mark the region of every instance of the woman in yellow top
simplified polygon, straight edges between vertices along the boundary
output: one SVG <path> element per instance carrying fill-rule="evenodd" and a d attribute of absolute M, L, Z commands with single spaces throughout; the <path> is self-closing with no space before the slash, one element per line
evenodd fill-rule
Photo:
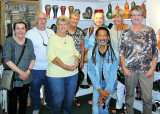
<path fill-rule="evenodd" d="M 47 50 L 47 58 L 49 63 L 48 66 L 47 71 L 48 81 L 50 85 L 51 89 L 52 99 L 51 113 L 54 114 L 60 114 L 61 107 L 63 100 L 64 102 L 63 109 L 63 113 L 71 114 L 72 112 L 72 106 L 74 95 L 76 89 L 78 76 L 78 58 L 79 54 L 75 47 L 73 40 L 73 38 L 67 35 L 66 34 L 69 24 L 69 19 L 65 16 L 60 16 L 59 18 L 58 16 L 56 23 L 58 31 L 55 35 L 52 35 L 49 39 Z"/>

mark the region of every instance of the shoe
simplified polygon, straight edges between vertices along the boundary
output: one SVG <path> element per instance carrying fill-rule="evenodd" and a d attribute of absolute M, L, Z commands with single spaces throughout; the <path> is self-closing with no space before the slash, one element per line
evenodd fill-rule
<path fill-rule="evenodd" d="M 45 105 L 47 109 L 51 110 L 49 109 L 51 109 L 50 106 L 46 105 Z"/>
<path fill-rule="evenodd" d="M 39 110 L 33 110 L 33 113 L 31 114 L 39 114 Z"/>
<path fill-rule="evenodd" d="M 80 106 L 80 104 L 78 100 L 79 99 L 75 99 L 74 101 L 73 99 L 73 103 L 78 107 Z"/>
<path fill-rule="evenodd" d="M 142 100 L 142 98 L 141 97 L 137 97 L 134 99 L 138 100 Z"/>
<path fill-rule="evenodd" d="M 112 109 L 112 113 L 115 114 L 122 113 L 120 114 L 125 114 L 126 110 L 124 109 L 120 109 L 114 108 L 116 109 Z"/>
<path fill-rule="evenodd" d="M 90 100 L 89 99 L 88 104 L 92 104 L 92 100 Z"/>

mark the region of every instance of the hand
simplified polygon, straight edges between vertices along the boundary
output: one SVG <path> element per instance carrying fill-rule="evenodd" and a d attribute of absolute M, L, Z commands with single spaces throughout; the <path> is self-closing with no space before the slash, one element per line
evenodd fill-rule
<path fill-rule="evenodd" d="M 123 67 L 123 74 L 126 76 L 130 77 L 131 76 L 131 72 L 125 67 L 124 69 Z"/>
<path fill-rule="evenodd" d="M 88 47 L 87 50 L 88 51 L 91 49 Z"/>
<path fill-rule="evenodd" d="M 154 74 L 154 70 L 153 69 L 149 69 L 145 76 L 148 77 L 155 75 Z"/>
<path fill-rule="evenodd" d="M 99 106 L 100 107 L 102 107 L 104 100 L 102 96 L 100 96 L 98 100 Z"/>
<path fill-rule="evenodd" d="M 70 66 L 69 65 L 65 65 L 65 68 L 63 69 L 70 71 L 74 71 L 75 67 L 74 65 Z"/>
<path fill-rule="evenodd" d="M 28 69 L 26 72 L 28 76 L 30 75 L 31 71 Z"/>
<path fill-rule="evenodd" d="M 110 98 L 110 92 L 106 90 L 104 90 L 101 88 L 97 90 L 99 91 L 99 92 L 102 97 L 102 98 L 107 99 L 108 99 L 109 96 Z"/>
<path fill-rule="evenodd" d="M 81 59 L 80 68 L 82 70 L 84 66 L 84 61 L 82 60 Z"/>
<path fill-rule="evenodd" d="M 25 72 L 21 70 L 19 73 L 20 77 L 18 77 L 22 80 L 26 80 L 27 79 L 29 75 Z"/>

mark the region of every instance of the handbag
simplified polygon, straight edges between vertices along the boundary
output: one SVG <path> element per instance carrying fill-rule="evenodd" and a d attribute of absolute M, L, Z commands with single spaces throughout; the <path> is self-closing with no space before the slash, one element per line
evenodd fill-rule
<path fill-rule="evenodd" d="M 122 69 L 118 68 L 117 73 L 117 75 L 118 81 L 122 83 L 123 84 L 125 84 L 125 77 L 123 73 Z"/>
<path fill-rule="evenodd" d="M 8 69 L 4 69 L 2 74 L 2 78 L 0 86 L 1 89 L 4 89 L 10 91 L 14 88 L 14 82 L 15 78 L 14 80 L 15 72 L 15 71 Z M 26 45 L 27 39 L 26 39 L 24 44 L 23 49 L 21 53 L 21 55 L 16 65 L 18 66 L 19 63 L 23 55 Z"/>

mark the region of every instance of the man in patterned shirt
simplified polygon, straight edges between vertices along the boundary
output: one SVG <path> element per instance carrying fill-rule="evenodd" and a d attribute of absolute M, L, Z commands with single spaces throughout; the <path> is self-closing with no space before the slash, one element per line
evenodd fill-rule
<path fill-rule="evenodd" d="M 81 55 L 81 58 L 79 60 L 79 64 L 80 62 L 79 67 L 79 77 L 77 83 L 77 87 L 76 91 L 77 93 L 80 83 L 80 78 L 81 80 L 80 73 L 83 68 L 84 64 L 84 34 L 82 30 L 83 29 L 81 29 L 78 27 L 77 27 L 80 17 L 79 13 L 75 12 L 72 12 L 69 18 L 70 24 L 68 29 L 67 34 L 68 35 L 72 37 L 74 41 L 76 49 L 78 50 Z M 80 104 L 76 98 L 74 96 L 74 100 L 73 102 L 77 105 L 75 106 L 80 106 Z"/>

